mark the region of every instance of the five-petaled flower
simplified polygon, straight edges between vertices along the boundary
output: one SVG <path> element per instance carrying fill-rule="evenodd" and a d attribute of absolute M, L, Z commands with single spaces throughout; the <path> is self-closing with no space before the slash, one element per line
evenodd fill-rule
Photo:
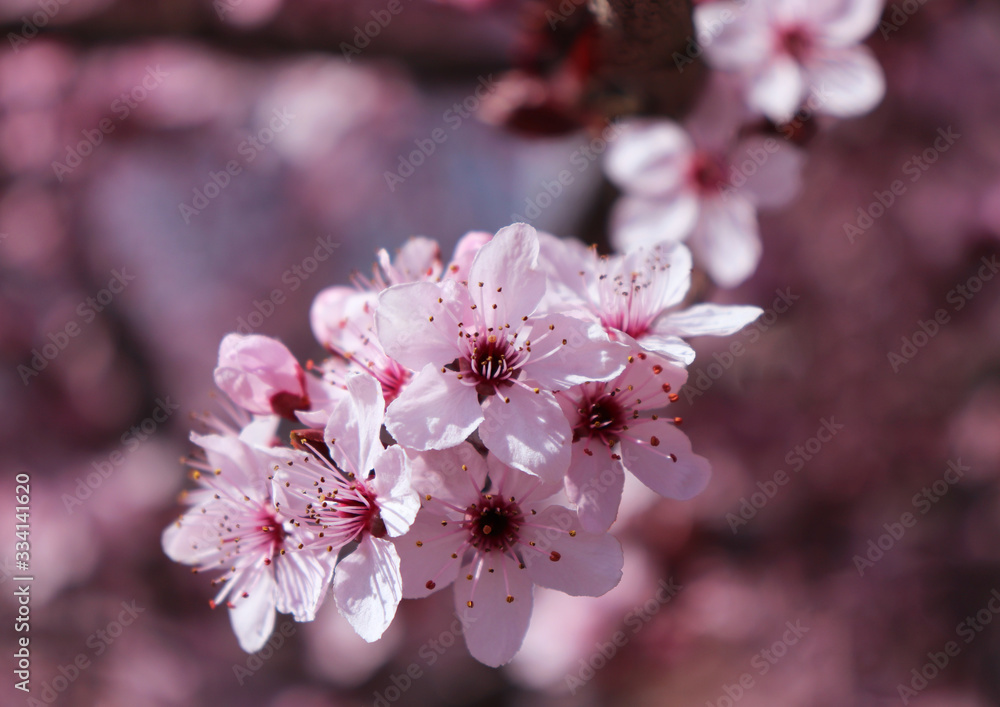
<path fill-rule="evenodd" d="M 465 640 L 472 656 L 489 666 L 498 666 L 510 661 L 520 647 L 530 621 L 534 585 L 548 587 L 576 596 L 599 596 L 619 584 L 624 558 L 618 541 L 608 534 L 585 532 L 573 510 L 544 502 L 559 487 L 507 466 L 490 453 L 485 460 L 471 445 L 464 443 L 450 450 L 418 453 L 414 459 L 414 482 L 425 501 L 408 534 L 395 540 L 402 562 L 404 597 L 419 598 L 454 583 L 455 608 L 465 627 Z"/>

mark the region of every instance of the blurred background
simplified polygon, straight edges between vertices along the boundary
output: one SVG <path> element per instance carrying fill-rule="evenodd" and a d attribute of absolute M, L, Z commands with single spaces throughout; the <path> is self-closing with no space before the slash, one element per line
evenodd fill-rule
<path fill-rule="evenodd" d="M 460 235 L 525 220 L 548 231 L 606 245 L 608 213 L 616 193 L 602 172 L 602 130 L 610 117 L 640 114 L 683 118 L 704 82 L 703 66 L 678 74 L 670 53 L 683 49 L 692 33 L 689 3 L 542 3 L 529 0 L 3 0 L 0 4 L 0 492 L 3 703 L 116 707 L 415 705 L 916 705 L 966 707 L 1000 703 L 1000 511 L 1000 278 L 995 278 L 1000 240 L 1000 4 L 983 0 L 897 0 L 886 7 L 885 24 L 866 41 L 887 72 L 887 95 L 875 112 L 855 120 L 806 119 L 796 137 L 807 151 L 801 194 L 789 207 L 762 215 L 763 259 L 754 277 L 724 292 L 698 277 L 698 297 L 765 308 L 759 323 L 730 338 L 694 340 L 698 353 L 679 411 L 696 450 L 714 463 L 709 490 L 691 502 L 664 501 L 630 487 L 615 534 L 626 548 L 625 580 L 596 600 L 540 591 L 525 648 L 510 666 L 494 671 L 470 659 L 452 620 L 450 592 L 402 605 L 395 624 L 378 644 L 361 642 L 328 601 L 312 625 L 280 616 L 272 643 L 253 657 L 240 652 L 224 610 L 210 611 L 208 581 L 162 555 L 159 533 L 178 514 L 192 414 L 208 409 L 219 340 L 241 326 L 282 339 L 302 360 L 323 356 L 307 325 L 314 293 L 371 267 L 377 247 L 396 248 L 412 234 L 437 238 L 446 258 Z M 15 477 L 30 474 L 32 698 L 14 689 Z M 908 186 L 882 213 L 869 207 L 899 178 Z M 574 180 L 550 200 L 537 198 L 570 165 Z M 942 133 L 953 136 L 946 149 L 907 173 Z"/>

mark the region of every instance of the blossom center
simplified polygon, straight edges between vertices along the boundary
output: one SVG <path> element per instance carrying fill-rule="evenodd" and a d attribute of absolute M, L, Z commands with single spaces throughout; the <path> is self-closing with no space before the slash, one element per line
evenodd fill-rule
<path fill-rule="evenodd" d="M 779 31 L 778 38 L 778 47 L 780 51 L 790 56 L 801 63 L 806 58 L 812 47 L 813 43 L 812 36 L 804 27 L 795 25 L 785 28 Z"/>
<path fill-rule="evenodd" d="M 623 405 L 609 395 L 602 396 L 583 401 L 578 409 L 579 417 L 577 422 L 573 429 L 574 441 L 597 438 L 609 445 L 616 441 L 616 434 L 623 430 L 626 420 L 626 411 Z"/>
<path fill-rule="evenodd" d="M 470 505 L 466 511 L 463 525 L 469 533 L 469 544 L 480 551 L 485 552 L 510 548 L 518 542 L 518 530 L 523 521 L 523 514 L 519 506 L 512 498 L 508 500 L 498 496 L 487 495 L 482 497 L 478 503 Z"/>
<path fill-rule="evenodd" d="M 690 167 L 690 179 L 699 193 L 704 194 L 718 193 L 721 187 L 726 184 L 727 180 L 724 167 L 720 161 L 711 155 L 702 152 L 695 155 Z"/>
<path fill-rule="evenodd" d="M 462 380 L 470 385 L 475 385 L 479 394 L 486 395 L 494 393 L 499 385 L 506 383 L 517 377 L 518 369 L 523 362 L 524 355 L 508 341 L 506 337 L 491 333 L 484 335 L 479 335 L 472 339 L 469 354 L 459 361 L 459 370 Z"/>

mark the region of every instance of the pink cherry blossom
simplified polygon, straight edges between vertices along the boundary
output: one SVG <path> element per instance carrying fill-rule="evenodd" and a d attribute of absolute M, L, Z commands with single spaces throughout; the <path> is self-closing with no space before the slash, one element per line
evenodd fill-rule
<path fill-rule="evenodd" d="M 619 584 L 624 559 L 618 541 L 608 534 L 584 532 L 575 513 L 566 507 L 549 505 L 544 500 L 559 487 L 505 465 L 491 454 L 485 461 L 471 445 L 465 443 L 450 450 L 419 453 L 414 459 L 414 482 L 425 500 L 409 533 L 395 541 L 402 563 L 404 597 L 420 598 L 453 583 L 456 610 L 463 624 L 467 647 L 474 658 L 493 667 L 509 662 L 521 645 L 531 619 L 533 586 L 549 587 L 574 596 L 600 596 Z"/>
<path fill-rule="evenodd" d="M 248 652 L 255 652 L 265 644 L 274 627 L 275 611 L 292 614 L 297 621 L 311 621 L 324 597 L 333 572 L 332 558 L 318 549 L 295 549 L 312 540 L 312 535 L 275 506 L 270 479 L 272 460 L 266 451 L 251 444 L 245 439 L 260 433 L 255 429 L 243 438 L 232 435 L 192 435 L 192 441 L 204 449 L 206 460 L 187 460 L 200 487 L 186 494 L 185 500 L 192 507 L 164 531 L 162 541 L 165 553 L 175 561 L 194 566 L 193 571 L 218 570 L 224 573 L 211 583 L 221 587 L 210 606 L 226 602 L 234 630 L 241 647 Z"/>
<path fill-rule="evenodd" d="M 706 59 L 713 67 L 737 72 L 745 80 L 748 105 L 777 122 L 788 121 L 811 93 L 811 110 L 839 117 L 850 117 L 866 113 L 879 103 L 885 93 L 885 79 L 881 68 L 869 49 L 858 44 L 877 27 L 884 3 L 880 0 L 780 0 L 771 2 L 706 2 L 697 6 L 694 15 L 698 35 L 703 38 Z"/>
<path fill-rule="evenodd" d="M 400 444 L 417 450 L 442 449 L 457 445 L 478 429 L 482 442 L 505 463 L 551 480 L 563 476 L 569 463 L 569 427 L 552 393 L 589 380 L 607 380 L 623 369 L 627 348 L 612 343 L 597 324 L 564 314 L 534 315 L 546 289 L 546 275 L 537 269 L 539 246 L 536 230 L 522 223 L 503 228 L 475 254 L 467 282 L 413 283 L 391 287 L 380 294 L 375 326 L 385 351 L 397 361 L 419 373 L 387 410 L 386 427 Z"/>
<path fill-rule="evenodd" d="M 663 409 L 677 400 L 677 391 L 687 379 L 686 371 L 666 358 L 645 353 L 636 349 L 622 374 L 613 381 L 584 384 L 563 393 L 558 398 L 573 428 L 573 458 L 566 480 L 567 496 L 577 507 L 583 527 L 594 532 L 606 530 L 616 518 L 624 484 L 624 472 L 629 471 L 651 489 L 663 496 L 684 500 L 699 494 L 708 483 L 711 471 L 707 460 L 692 453 L 690 441 L 679 429 L 681 418 L 663 415 Z"/>
<path fill-rule="evenodd" d="M 321 291 L 314 300 L 310 313 L 310 319 L 314 336 L 329 352 L 348 362 L 349 366 L 337 372 L 344 375 L 351 370 L 363 370 L 376 378 L 381 385 L 387 406 L 393 401 L 412 378 L 413 372 L 388 356 L 374 333 L 374 316 L 380 292 L 393 285 L 423 281 L 434 282 L 443 278 L 465 277 L 475 254 L 493 235 L 480 232 L 471 232 L 458 241 L 453 259 L 445 269 L 442 265 L 437 241 L 420 237 L 412 238 L 403 245 L 393 261 L 385 249 L 379 250 L 371 279 L 354 276 L 356 288 L 333 286 Z M 306 413 L 298 417 L 308 423 L 325 424 L 326 415 Z"/>
<path fill-rule="evenodd" d="M 312 453 L 274 450 L 277 507 L 315 534 L 305 546 L 335 558 L 341 549 L 355 542 L 358 546 L 337 565 L 332 588 L 337 607 L 361 637 L 370 642 L 379 639 L 391 622 L 402 594 L 398 555 L 389 538 L 405 533 L 416 516 L 420 501 L 410 486 L 410 468 L 404 452 L 396 445 L 386 448 L 379 442 L 385 401 L 377 379 L 357 373 L 347 379 L 348 395 L 334 406 L 324 434 L 325 447 Z"/>
<path fill-rule="evenodd" d="M 703 304 L 680 308 L 689 289 L 692 267 L 690 253 L 683 244 L 662 243 L 648 248 L 637 248 L 626 255 L 603 256 L 575 241 L 546 236 L 542 240 L 542 263 L 549 274 L 552 293 L 545 305 L 555 311 L 582 309 L 616 338 L 635 342 L 646 351 L 667 356 L 686 365 L 694 360 L 695 352 L 682 337 L 733 334 L 760 316 L 763 310 L 756 306 Z"/>
<path fill-rule="evenodd" d="M 274 413 L 294 419 L 295 410 L 309 410 L 311 402 L 305 373 L 293 355 L 280 341 L 261 335 L 243 335 L 234 333 L 226 336 L 220 344 L 218 363 L 214 373 L 215 382 L 237 405 L 254 414 L 263 415 Z"/>
<path fill-rule="evenodd" d="M 714 96 L 704 98 L 699 117 L 687 122 L 689 129 L 671 121 L 639 121 L 628 124 L 609 152 L 606 164 L 607 175 L 626 192 L 617 204 L 612 215 L 613 242 L 622 251 L 666 241 L 687 241 L 696 257 L 718 284 L 726 288 L 738 285 L 755 271 L 762 251 L 756 209 L 778 207 L 788 202 L 798 191 L 802 154 L 783 140 L 753 136 L 736 141 L 729 123 L 720 116 L 725 102 Z"/>

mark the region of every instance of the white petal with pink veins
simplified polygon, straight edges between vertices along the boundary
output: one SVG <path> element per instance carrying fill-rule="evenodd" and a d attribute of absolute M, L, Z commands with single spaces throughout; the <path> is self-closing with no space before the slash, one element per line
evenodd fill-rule
<path fill-rule="evenodd" d="M 372 483 L 376 493 L 381 517 L 389 536 L 394 537 L 404 534 L 413 522 L 420 505 L 419 499 L 411 484 L 411 474 L 409 464 L 405 454 L 399 446 L 393 445 L 380 454 L 374 463 L 375 477 Z"/>
<path fill-rule="evenodd" d="M 815 88 L 819 111 L 834 116 L 844 118 L 861 115 L 870 111 L 881 101 L 885 93 L 885 78 L 882 68 L 867 47 L 857 46 L 845 48 L 837 48 L 820 51 L 811 56 L 806 66 L 809 81 Z"/>
<path fill-rule="evenodd" d="M 523 542 L 535 541 L 535 547 L 524 550 L 524 560 L 532 580 L 537 585 L 558 590 L 573 596 L 600 596 L 618 584 L 622 576 L 623 556 L 621 545 L 614 537 L 606 533 L 588 533 L 583 530 L 575 513 L 564 507 L 550 506 L 531 518 L 522 531 Z"/>
<path fill-rule="evenodd" d="M 605 164 L 608 177 L 621 187 L 636 195 L 658 198 L 671 195 L 685 186 L 694 150 L 694 146 L 684 129 L 670 121 L 632 123 L 626 126 L 609 153 Z"/>
<path fill-rule="evenodd" d="M 599 440 L 581 440 L 573 444 L 573 455 L 566 481 L 567 498 L 576 506 L 583 529 L 589 532 L 602 532 L 607 530 L 616 519 L 621 500 L 625 477 L 621 462 L 613 459 L 611 450 Z M 584 448 L 589 449 L 590 454 L 585 453 Z"/>
<path fill-rule="evenodd" d="M 624 367 L 629 351 L 628 347 L 620 343 L 611 342 L 603 327 L 597 322 L 584 320 L 562 314 L 553 314 L 530 321 L 530 329 L 526 327 L 521 335 L 525 341 L 531 341 L 530 357 L 524 367 L 525 376 L 545 389 L 560 390 L 589 381 L 603 381 L 615 377 Z"/>
<path fill-rule="evenodd" d="M 535 311 L 545 292 L 545 275 L 538 268 L 539 243 L 535 229 L 523 223 L 518 223 L 501 229 L 491 241 L 482 246 L 475 256 L 470 271 L 468 282 L 469 293 L 489 326 L 501 327 L 505 324 L 514 324 Z"/>
<path fill-rule="evenodd" d="M 439 366 L 450 362 L 457 357 L 455 317 L 463 317 L 471 303 L 464 289 L 451 280 L 438 284 L 427 282 L 417 282 L 393 286 L 380 293 L 375 319 L 377 334 L 386 354 L 398 362 L 414 370 L 419 370 L 429 363 L 435 363 Z"/>
<path fill-rule="evenodd" d="M 699 200 L 693 191 L 681 190 L 671 195 L 659 199 L 625 196 L 618 200 L 612 212 L 612 241 L 619 251 L 626 252 L 642 246 L 647 246 L 666 241 L 679 241 L 685 239 L 691 232 L 697 222 L 699 210 Z"/>
<path fill-rule="evenodd" d="M 361 479 L 373 468 L 376 455 L 383 449 L 379 439 L 384 411 L 384 402 L 380 384 L 375 378 L 363 373 L 356 373 L 347 380 L 348 395 L 334 407 L 324 433 L 324 439 L 329 445 L 331 457 L 344 470 L 356 473 Z"/>
<path fill-rule="evenodd" d="M 335 286 L 324 289 L 316 295 L 310 309 L 310 321 L 313 334 L 317 341 L 325 347 L 350 353 L 363 346 L 363 339 L 371 322 L 377 302 L 376 293 L 358 291 L 354 288 L 343 286 Z"/>
<path fill-rule="evenodd" d="M 749 104 L 777 123 L 788 121 L 798 109 L 807 88 L 801 66 L 789 55 L 781 54 L 771 58 L 755 76 L 751 83 L 748 98 Z"/>
<path fill-rule="evenodd" d="M 487 554 L 482 562 L 466 569 L 475 575 L 470 581 L 464 575 L 455 580 L 455 609 L 463 625 L 466 644 L 472 657 L 489 666 L 497 667 L 510 661 L 520 648 L 530 622 L 533 600 L 533 584 L 526 571 L 518 568 L 517 562 L 497 552 Z M 513 601 L 507 602 L 507 596 L 513 597 Z"/>
<path fill-rule="evenodd" d="M 334 573 L 333 567 L 336 553 L 327 553 L 333 555 L 325 562 L 316 552 L 288 550 L 285 554 L 274 557 L 272 562 L 277 586 L 276 609 L 282 613 L 292 614 L 296 621 L 312 621 L 325 596 Z"/>
<path fill-rule="evenodd" d="M 423 598 L 454 582 L 462 563 L 463 545 L 468 533 L 456 532 L 461 517 L 455 514 L 444 515 L 437 512 L 444 507 L 432 502 L 428 508 L 421 510 L 407 534 L 393 541 L 400 559 L 400 565 L 403 584 L 402 589 L 404 598 Z M 442 527 L 441 520 L 447 517 L 454 521 L 453 527 Z M 452 554 L 460 555 L 453 559 Z"/>
<path fill-rule="evenodd" d="M 627 432 L 621 435 L 621 453 L 625 468 L 652 490 L 665 497 L 684 500 L 694 497 L 706 487 L 711 476 L 711 467 L 706 459 L 693 453 L 689 439 L 668 419 L 661 418 L 657 420 L 641 420 L 631 423 Z"/>
<path fill-rule="evenodd" d="M 481 454 L 469 443 L 463 442 L 449 449 L 410 453 L 413 486 L 420 495 L 428 494 L 444 499 L 462 508 L 479 500 L 480 491 L 484 488 L 487 472 L 487 465 Z"/>
<path fill-rule="evenodd" d="M 246 653 L 254 653 L 262 648 L 273 631 L 275 620 L 276 586 L 273 574 L 270 570 L 260 572 L 253 587 L 248 592 L 248 597 L 236 599 L 234 608 L 229 610 L 231 624 L 240 646 Z"/>
<path fill-rule="evenodd" d="M 685 310 L 666 314 L 654 323 L 654 332 L 661 334 L 670 334 L 681 337 L 689 337 L 709 335 L 724 336 L 736 333 L 757 319 L 764 311 L 757 306 L 733 305 L 700 304 Z"/>
<path fill-rule="evenodd" d="M 402 596 L 402 582 L 400 574 L 400 561 L 394 545 L 390 541 L 374 538 L 366 533 L 356 550 L 338 563 L 334 579 L 334 596 L 338 608 L 355 630 L 364 640 L 371 642 L 380 638 L 393 619 Z"/>
<path fill-rule="evenodd" d="M 658 334 L 654 332 L 643 336 L 639 342 L 640 346 L 647 351 L 667 357 L 684 365 L 690 365 L 695 360 L 696 354 L 693 348 L 686 342 L 674 335 Z"/>
<path fill-rule="evenodd" d="M 259 335 L 229 334 L 221 341 L 217 366 L 214 372 L 214 381 L 236 404 L 254 414 L 272 414 L 271 398 L 275 395 L 285 392 L 295 395 L 303 395 L 303 371 L 290 351 L 278 340 Z"/>
<path fill-rule="evenodd" d="M 485 418 L 480 428 L 480 436 L 485 446 L 506 464 L 549 481 L 560 479 L 566 472 L 571 457 L 569 424 L 551 393 L 544 392 L 536 393 L 514 385 L 487 399 L 483 405 Z"/>
<path fill-rule="evenodd" d="M 712 200 L 705 203 L 697 228 L 690 242 L 693 248 L 714 280 L 722 287 L 734 287 L 754 273 L 761 254 L 761 249 L 756 212 L 753 204 L 737 194 Z"/>
<path fill-rule="evenodd" d="M 453 372 L 442 373 L 435 364 L 429 364 L 418 373 L 399 397 L 389 405 L 385 420 L 386 427 L 395 440 L 407 448 L 418 450 L 439 449 L 451 447 L 463 442 L 479 425 L 483 418 L 483 411 L 474 388 L 462 383 Z"/>

